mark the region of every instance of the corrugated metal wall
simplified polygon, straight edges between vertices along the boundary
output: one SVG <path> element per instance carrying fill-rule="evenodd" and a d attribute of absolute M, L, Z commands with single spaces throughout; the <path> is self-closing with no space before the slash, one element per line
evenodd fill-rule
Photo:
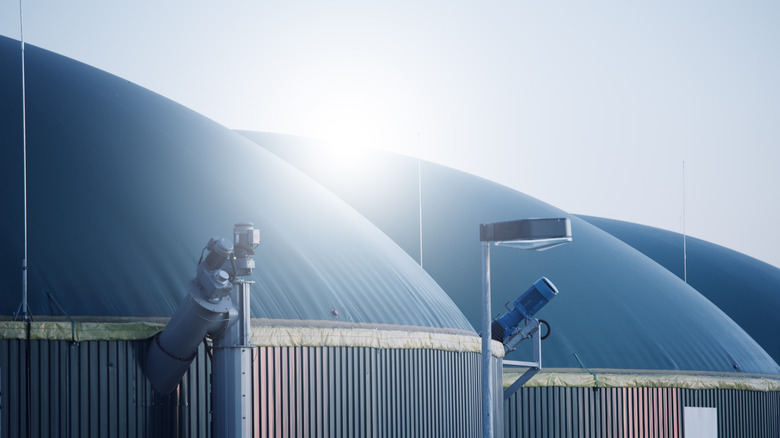
<path fill-rule="evenodd" d="M 481 435 L 480 354 L 441 351 L 339 347 L 256 347 L 253 378 L 254 436 L 288 436 L 315 437 L 368 436 L 475 437 Z M 180 387 L 171 395 L 162 397 L 152 391 L 142 369 L 147 341 L 94 341 L 72 344 L 66 341 L 0 340 L 0 386 L 2 393 L 0 416 L 0 437 L 210 437 L 209 358 L 203 345 Z M 684 406 L 717 407 L 719 437 L 780 437 L 780 393 L 736 390 L 695 390 L 668 388 L 583 388 L 545 387 L 520 389 L 504 405 L 496 419 L 508 437 L 682 437 Z"/>
<path fill-rule="evenodd" d="M 683 407 L 715 407 L 718 413 L 718 438 L 736 437 L 767 438 L 780 438 L 780 393 L 737 390 L 695 390 L 675 388 L 605 388 L 533 387 L 522 388 L 507 400 L 504 407 L 506 437 L 649 437 L 683 437 Z"/>
<path fill-rule="evenodd" d="M 365 436 L 476 437 L 481 434 L 480 354 L 441 351 L 339 347 L 255 347 L 253 380 L 254 392 L 254 436 L 281 436 L 322 437 Z M 94 341 L 72 344 L 66 341 L 0 340 L 0 365 L 3 409 L 0 415 L 0 437 L 210 437 L 210 396 L 208 390 L 210 367 L 207 351 L 202 345 L 187 375 L 173 394 L 162 398 L 152 390 L 143 372 L 147 341 Z"/>
<path fill-rule="evenodd" d="M 256 436 L 337 437 L 356 436 L 393 437 L 404 436 L 427 437 L 477 437 L 481 435 L 480 354 L 442 351 L 335 347 L 260 347 L 257 352 L 254 380 Z"/>
<path fill-rule="evenodd" d="M 1 415 L 1 437 L 137 437 L 208 436 L 209 398 L 207 388 L 210 365 L 202 347 L 179 388 L 172 395 L 160 396 L 152 390 L 142 370 L 142 365 L 147 343 L 143 341 L 93 341 L 74 344 L 66 341 L 0 340 L 0 366 L 2 370 L 3 408 Z"/>

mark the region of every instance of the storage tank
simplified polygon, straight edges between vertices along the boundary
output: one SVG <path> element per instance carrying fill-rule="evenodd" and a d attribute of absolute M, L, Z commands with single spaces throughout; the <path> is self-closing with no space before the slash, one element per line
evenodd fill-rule
<path fill-rule="evenodd" d="M 780 269 L 764 262 L 725 247 L 697 238 L 666 230 L 624 221 L 590 216 L 578 215 L 583 219 L 618 238 L 644 254 L 689 284 L 715 304 L 736 322 L 780 364 L 780 331 L 772 328 L 777 326 L 777 317 L 780 313 Z"/>
<path fill-rule="evenodd" d="M 469 322 L 442 289 L 396 244 L 343 201 L 288 164 L 238 134 L 156 94 L 107 73 L 29 45 L 25 46 L 28 267 L 28 299 L 32 322 L 13 317 L 21 304 L 25 217 L 20 42 L 0 36 L 0 143 L 4 145 L 0 162 L 0 193 L 3 206 L 0 261 L 3 277 L 0 311 L 5 317 L 0 329 L 1 436 L 210 436 L 211 399 L 209 382 L 211 343 L 202 343 L 188 372 L 170 396 L 153 392 L 142 367 L 150 338 L 160 331 L 183 297 L 205 245 L 215 235 L 230 236 L 234 222 L 251 221 L 261 233 L 251 291 L 252 340 L 252 433 L 261 436 L 480 436 L 480 339 Z M 493 368 L 499 369 L 501 352 L 497 350 Z"/>
<path fill-rule="evenodd" d="M 457 304 L 474 326 L 480 325 L 479 296 L 481 272 L 478 224 L 526 218 L 569 217 L 574 241 L 564 246 L 539 253 L 497 246 L 491 254 L 492 307 L 497 314 L 541 275 L 551 279 L 560 293 L 538 313 L 552 326 L 549 338 L 542 343 L 543 369 L 519 391 L 505 394 L 505 431 L 507 436 L 602 435 L 625 436 L 682 436 L 686 407 L 691 421 L 700 408 L 716 409 L 718 435 L 775 436 L 780 429 L 780 367 L 748 333 L 717 306 L 711 283 L 704 294 L 641 252 L 585 220 L 507 187 L 446 167 L 387 152 L 364 152 L 361 157 L 352 157 L 352 173 L 324 164 L 330 152 L 326 145 L 312 140 L 264 133 L 242 132 L 245 136 L 293 164 L 342 197 L 416 258 Z M 721 277 L 747 278 L 745 284 L 754 285 L 751 270 L 743 270 L 741 264 L 720 263 Z M 775 276 L 760 276 L 766 289 L 755 297 L 765 296 L 780 286 Z M 531 352 L 527 348 L 508 354 L 507 360 L 530 360 Z M 521 371 L 505 368 L 504 384 L 509 388 Z M 767 333 L 775 333 L 773 320 L 765 318 L 755 322 Z M 719 292 L 739 301 L 745 286 Z M 711 246 L 706 259 L 722 259 Z M 768 300 L 744 299 L 755 307 Z"/>

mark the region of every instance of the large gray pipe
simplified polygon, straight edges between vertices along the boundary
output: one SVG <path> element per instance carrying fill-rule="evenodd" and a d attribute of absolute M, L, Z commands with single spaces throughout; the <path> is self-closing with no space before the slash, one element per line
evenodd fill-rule
<path fill-rule="evenodd" d="M 154 389 L 161 394 L 168 394 L 174 390 L 195 357 L 199 345 L 207 334 L 216 332 L 227 325 L 229 312 L 224 306 L 214 306 L 204 307 L 203 300 L 196 298 L 197 291 L 193 292 L 197 287 L 193 280 L 189 287 L 189 293 L 163 331 L 155 336 L 149 349 L 146 361 L 146 373 Z"/>
<path fill-rule="evenodd" d="M 250 223 L 241 223 L 234 226 L 234 248 L 224 239 L 212 238 L 206 248 L 209 252 L 199 263 L 195 280 L 189 283 L 188 294 L 164 330 L 153 339 L 146 360 L 146 372 L 153 388 L 161 394 L 168 394 L 175 389 L 197 353 L 198 346 L 207 335 L 213 339 L 212 380 L 213 411 L 212 428 L 214 437 L 249 437 L 251 432 L 250 387 L 251 360 L 252 348 L 250 344 L 250 282 L 243 278 L 251 274 L 255 266 L 253 257 L 255 248 L 260 242 L 259 231 Z"/>
<path fill-rule="evenodd" d="M 162 394 L 168 394 L 173 391 L 195 357 L 199 345 L 207 334 L 214 336 L 227 327 L 231 314 L 238 313 L 227 296 L 234 287 L 229 281 L 229 274 L 221 268 L 233 250 L 226 239 L 211 239 L 207 247 L 209 252 L 204 260 L 198 264 L 196 278 L 188 284 L 188 294 L 171 319 L 164 330 L 155 337 L 148 351 L 146 362 L 146 373 L 154 389 Z"/>

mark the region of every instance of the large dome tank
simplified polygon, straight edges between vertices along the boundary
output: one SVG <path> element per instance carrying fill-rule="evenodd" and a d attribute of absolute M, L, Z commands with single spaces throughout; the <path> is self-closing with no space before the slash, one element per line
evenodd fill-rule
<path fill-rule="evenodd" d="M 242 136 L 182 106 L 128 81 L 28 44 L 25 49 L 26 119 L 26 191 L 25 186 L 20 42 L 0 36 L 0 201 L 4 209 L 0 219 L 0 271 L 4 279 L 0 292 L 0 382 L 5 398 L 0 420 L 11 436 L 50 435 L 50 427 L 79 436 L 87 430 L 107 436 L 208 436 L 214 406 L 211 374 L 213 343 L 200 342 L 187 372 L 170 395 L 157 394 L 144 375 L 156 370 L 143 368 L 150 340 L 184 298 L 203 250 L 211 236 L 229 237 L 236 222 L 252 222 L 261 234 L 251 286 L 251 338 L 241 351 L 252 351 L 250 378 L 251 421 L 254 434 L 312 436 L 319 434 L 397 436 L 402 431 L 451 430 L 465 436 L 480 436 L 480 340 L 470 323 L 440 286 L 401 248 L 349 205 L 297 169 Z M 22 263 L 27 225 L 28 302 L 33 321 L 11 321 L 23 300 Z M 494 427 L 502 427 L 501 413 L 494 417 Z M 397 415 L 412 406 L 416 415 Z M 494 357 L 491 364 L 497 370 L 501 359 Z M 60 372 L 69 377 L 48 380 Z"/>
<path fill-rule="evenodd" d="M 736 322 L 780 364 L 780 333 L 777 329 L 777 320 L 780 313 L 780 269 L 774 266 L 733 250 L 690 236 L 684 238 L 682 234 L 634 223 L 598 217 L 578 215 L 583 219 L 616 237 L 638 250 L 689 284 L 715 304 Z"/>
<path fill-rule="evenodd" d="M 513 301 L 541 275 L 549 278 L 561 293 L 538 313 L 552 325 L 551 335 L 543 344 L 544 365 L 548 367 L 579 368 L 685 370 L 731 372 L 780 373 L 780 368 L 745 331 L 707 298 L 666 269 L 635 249 L 584 220 L 524 194 L 484 179 L 442 166 L 386 152 L 372 151 L 351 159 L 351 171 L 344 171 L 346 163 L 336 166 L 325 166 L 331 153 L 326 145 L 307 139 L 253 132 L 242 132 L 249 138 L 298 167 L 340 196 L 377 225 L 411 255 L 420 261 L 420 205 L 422 209 L 422 259 L 424 268 L 449 294 L 474 326 L 480 326 L 481 257 L 478 224 L 526 218 L 569 217 L 572 224 L 573 242 L 545 252 L 535 252 L 499 247 L 491 249 L 492 307 L 494 314 L 505 312 L 504 304 Z M 508 355 L 509 359 L 529 358 L 527 351 Z"/>
<path fill-rule="evenodd" d="M 29 306 L 34 316 L 60 314 L 49 294 L 72 315 L 142 317 L 171 315 L 184 295 L 186 282 L 193 277 L 198 258 L 211 235 L 229 236 L 234 222 L 252 221 L 262 234 L 252 289 L 252 317 L 279 320 L 287 319 L 356 324 L 386 324 L 447 329 L 474 334 L 471 326 L 440 287 L 400 248 L 352 208 L 293 167 L 247 139 L 175 103 L 131 83 L 88 66 L 29 45 L 26 49 L 27 211 Z M 0 198 L 3 205 L 0 262 L 3 278 L 0 313 L 8 315 L 16 311 L 22 299 L 22 260 L 24 253 L 24 199 L 21 70 L 18 41 L 0 37 L 0 106 L 0 135 L 3 157 L 0 161 Z"/>

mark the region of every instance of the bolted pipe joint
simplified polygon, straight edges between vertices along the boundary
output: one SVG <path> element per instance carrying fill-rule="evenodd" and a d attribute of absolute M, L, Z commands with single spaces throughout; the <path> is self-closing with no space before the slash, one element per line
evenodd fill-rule
<path fill-rule="evenodd" d="M 230 275 L 223 268 L 226 264 L 233 251 L 229 243 L 226 239 L 218 238 L 212 238 L 209 242 L 206 248 L 209 252 L 204 260 L 198 264 L 196 276 L 196 282 L 200 288 L 199 295 L 204 298 L 214 303 L 217 302 L 229 294 L 234 285 L 229 281 Z"/>

